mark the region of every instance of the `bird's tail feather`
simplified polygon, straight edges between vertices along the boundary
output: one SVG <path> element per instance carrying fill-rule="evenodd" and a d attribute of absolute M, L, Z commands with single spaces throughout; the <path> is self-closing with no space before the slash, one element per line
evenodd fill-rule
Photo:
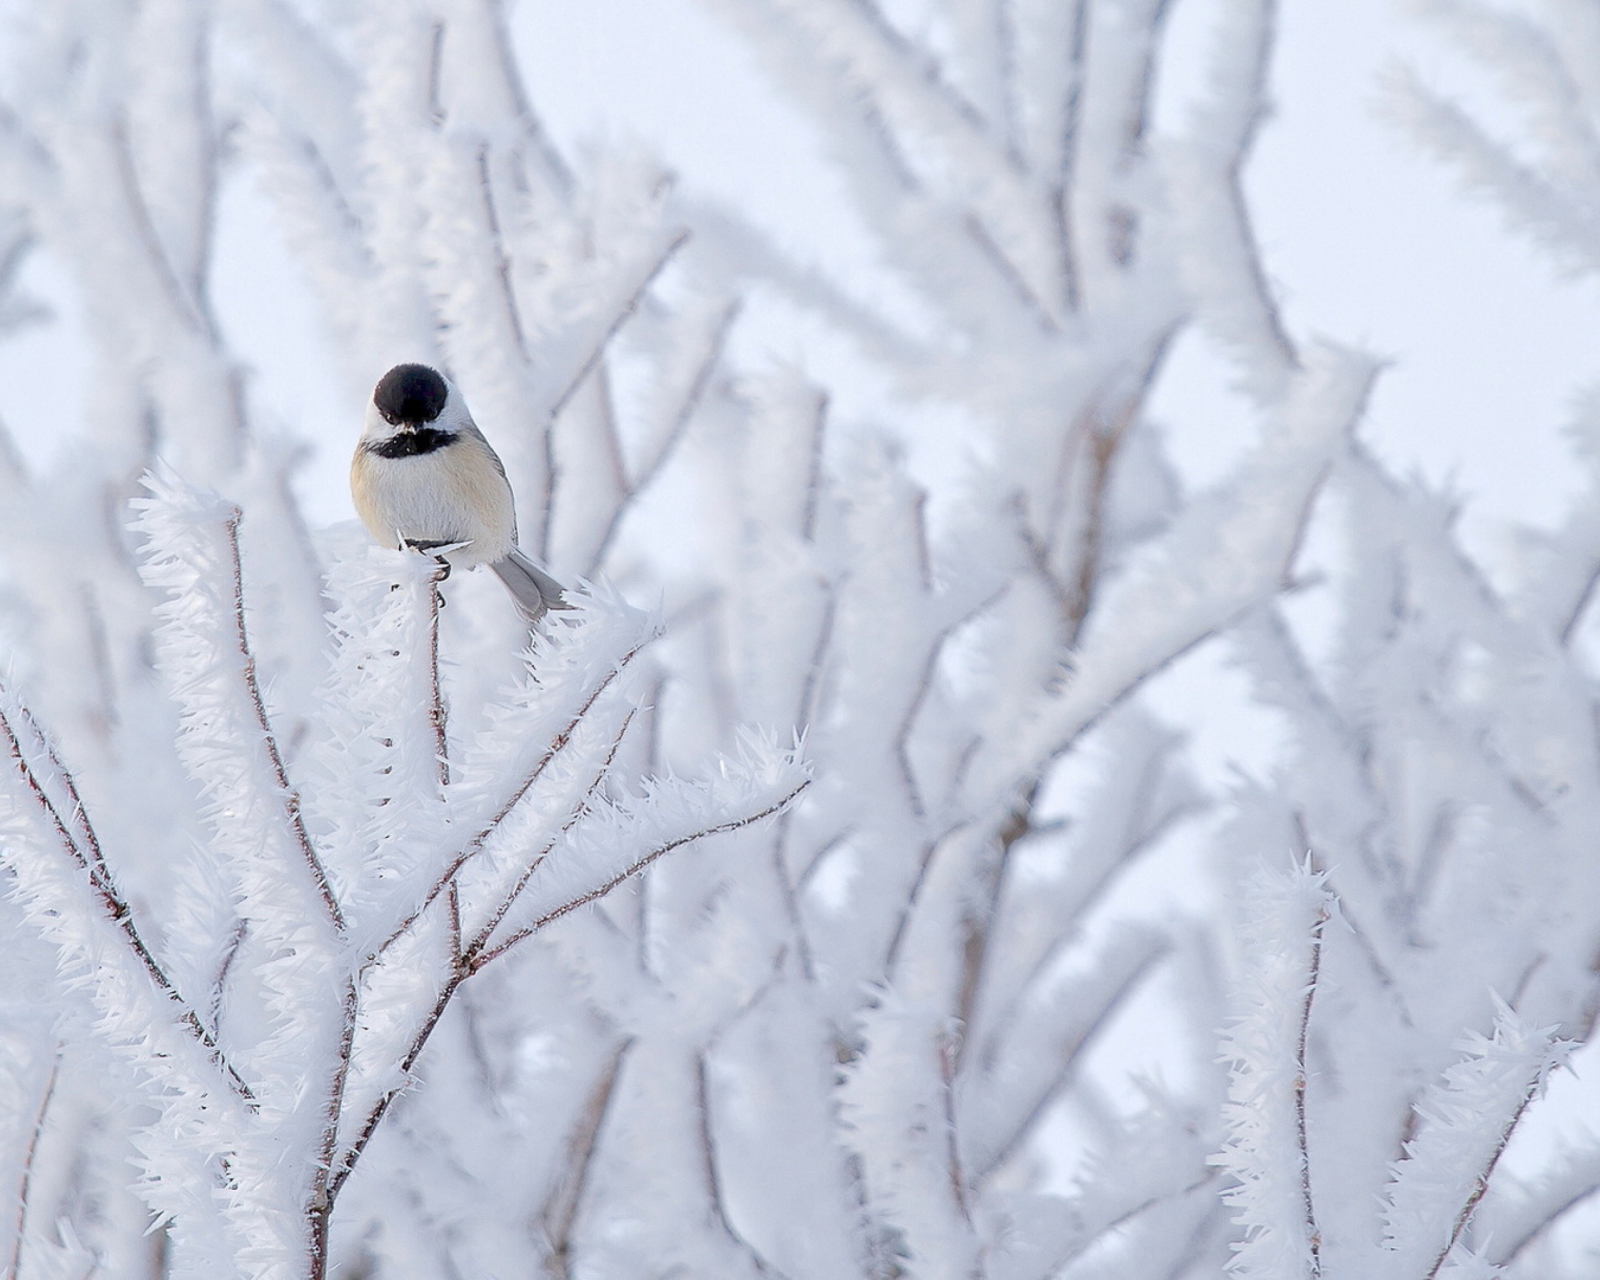
<path fill-rule="evenodd" d="M 506 557 L 493 563 L 491 567 L 511 593 L 521 611 L 530 623 L 535 622 L 549 609 L 566 609 L 571 607 L 565 600 L 562 587 L 556 580 L 537 566 L 517 548 L 513 547 Z"/>

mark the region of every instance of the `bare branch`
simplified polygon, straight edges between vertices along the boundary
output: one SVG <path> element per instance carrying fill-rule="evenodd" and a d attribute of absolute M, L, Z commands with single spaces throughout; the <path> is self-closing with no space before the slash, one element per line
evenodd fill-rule
<path fill-rule="evenodd" d="M 439 659 L 441 594 L 439 585 L 445 573 L 445 567 L 442 562 L 428 580 L 428 635 L 431 696 L 429 718 L 434 736 L 438 778 L 441 788 L 448 787 L 451 783 L 447 730 L 447 711 L 442 692 Z"/>
<path fill-rule="evenodd" d="M 213 1035 L 219 1036 L 223 1001 L 230 972 L 245 938 L 248 934 L 248 921 L 237 920 L 212 983 L 210 1014 L 210 1028 Z"/>
<path fill-rule="evenodd" d="M 645 869 L 667 853 L 696 841 L 750 826 L 783 810 L 810 784 L 808 780 L 802 782 L 786 795 L 771 805 L 755 813 L 712 826 L 668 842 L 646 853 L 622 872 L 597 888 L 557 908 L 516 932 L 495 947 L 480 956 L 475 967 L 480 968 L 553 922 L 605 896 L 623 882 Z"/>
<path fill-rule="evenodd" d="M 268 717 L 258 678 L 255 658 L 250 646 L 245 616 L 239 531 L 243 513 L 236 506 L 225 524 L 233 577 L 233 605 L 237 645 L 243 661 L 242 674 L 282 800 L 290 829 L 335 931 L 341 936 L 346 932 L 347 924 L 324 868 L 304 824 L 299 793 L 291 785 L 275 735 Z"/>
<path fill-rule="evenodd" d="M 478 149 L 477 164 L 489 242 L 493 253 L 502 304 L 517 353 L 525 362 L 528 358 L 527 345 L 519 308 L 515 294 L 510 255 L 507 250 L 498 215 L 488 157 L 488 148 L 486 144 Z"/>
<path fill-rule="evenodd" d="M 1022 1117 L 973 1177 L 974 1186 L 985 1186 L 1017 1153 L 1031 1136 L 1071 1080 L 1075 1069 L 1085 1051 L 1151 971 L 1169 953 L 1165 945 L 1151 949 L 1123 978 L 1101 1004 L 1095 1015 L 1071 1044 L 1066 1046 L 1061 1062 L 1051 1079 L 1035 1097 Z"/>
<path fill-rule="evenodd" d="M 695 1058 L 696 1105 L 698 1114 L 698 1137 L 705 1190 L 718 1226 L 726 1237 L 746 1254 L 758 1274 L 783 1279 L 783 1273 L 767 1263 L 760 1253 L 734 1225 L 728 1213 L 725 1196 L 717 1166 L 714 1137 L 711 1126 L 710 1095 L 706 1054 L 702 1051 Z"/>
<path fill-rule="evenodd" d="M 619 749 L 635 717 L 636 710 L 630 709 L 620 725 L 606 754 L 580 798 L 575 802 L 563 824 L 527 863 L 523 871 L 469 944 L 457 953 L 470 968 L 477 968 L 477 958 L 486 948 L 495 929 L 499 926 L 557 843 L 589 812 L 590 803 L 608 776 Z M 457 882 L 452 880 L 452 900 Z"/>
<path fill-rule="evenodd" d="M 174 311 L 192 331 L 214 344 L 218 337 L 214 323 L 194 294 L 186 288 L 159 238 L 137 171 L 125 121 L 118 116 L 109 126 L 110 142 L 126 207 L 149 266 L 162 285 Z"/>
<path fill-rule="evenodd" d="M 5 1274 L 8 1280 L 20 1280 L 20 1264 L 25 1238 L 33 1172 L 39 1146 L 59 1076 L 62 1047 L 58 1044 L 36 1112 L 30 1139 L 24 1156 L 17 1198 L 17 1212 L 14 1243 L 9 1266 Z"/>
<path fill-rule="evenodd" d="M 630 485 L 626 484 L 592 556 L 587 575 L 592 576 L 600 567 L 621 526 L 624 517 L 638 499 L 639 495 L 651 485 L 681 441 L 694 414 L 702 400 L 725 347 L 727 336 L 740 310 L 740 304 L 736 301 L 725 306 L 713 327 L 703 355 L 667 431 L 657 446 L 653 455 Z"/>
<path fill-rule="evenodd" d="M 548 1263 L 552 1280 L 570 1280 L 574 1230 L 586 1190 L 594 1156 L 624 1062 L 635 1041 L 630 1037 L 620 1042 L 596 1085 L 587 1105 L 569 1140 L 566 1175 L 558 1181 L 540 1214 L 551 1243 L 551 1256 Z"/>
<path fill-rule="evenodd" d="M 32 797 L 51 824 L 66 854 L 88 874 L 89 885 L 105 916 L 120 929 L 134 955 L 160 993 L 176 1007 L 178 1020 L 196 1039 L 227 1078 L 235 1093 L 254 1108 L 255 1095 L 227 1060 L 214 1036 L 183 998 L 139 934 L 130 907 L 117 888 L 103 860 L 98 860 L 98 848 L 92 855 L 76 842 L 70 827 L 29 762 L 14 725 L 4 711 L 0 709 L 0 734 L 4 734 L 14 765 Z M 30 713 L 26 719 L 30 726 L 36 725 Z M 64 778 L 68 775 L 55 763 Z M 68 789 L 75 798 L 76 788 Z M 86 813 L 82 822 L 88 826 Z"/>
<path fill-rule="evenodd" d="M 1313 1280 L 1322 1274 L 1321 1251 L 1322 1235 L 1317 1222 L 1310 1176 L 1310 1165 L 1307 1132 L 1306 1096 L 1308 1080 L 1307 1053 L 1311 1015 L 1320 974 L 1324 930 L 1330 914 L 1325 901 L 1319 911 L 1312 929 L 1312 943 L 1308 975 L 1302 1005 L 1296 1051 L 1296 1076 L 1294 1082 L 1294 1098 L 1301 1198 Z"/>
<path fill-rule="evenodd" d="M 1529 1084 L 1513 1113 L 1503 1127 L 1496 1144 L 1454 1219 L 1448 1239 L 1433 1261 L 1423 1280 L 1436 1280 L 1450 1254 L 1466 1229 L 1488 1188 L 1490 1179 L 1525 1112 L 1542 1090 L 1542 1078 L 1536 1075 Z"/>
<path fill-rule="evenodd" d="M 613 318 L 610 324 L 551 403 L 548 419 L 553 422 L 601 359 L 612 339 L 637 309 L 645 294 L 678 251 L 691 238 L 688 230 L 679 230 L 668 241 Z"/>
<path fill-rule="evenodd" d="M 1059 334 L 1062 324 L 1054 317 L 1034 290 L 1030 287 L 1021 271 L 1001 247 L 978 214 L 969 210 L 961 220 L 961 225 L 983 258 L 1014 294 L 1045 334 Z"/>
<path fill-rule="evenodd" d="M 328 1258 L 329 1233 L 334 1195 L 330 1180 L 337 1149 L 339 1123 L 343 1113 L 345 1092 L 352 1063 L 359 1006 L 357 975 L 352 974 L 346 981 L 342 1002 L 342 1022 L 339 1049 L 328 1097 L 324 1107 L 322 1136 L 311 1196 L 306 1209 L 311 1246 L 312 1278 L 318 1280 L 325 1274 Z"/>
<path fill-rule="evenodd" d="M 644 646 L 639 645 L 628 651 L 608 674 L 599 681 L 567 725 L 555 737 L 533 768 L 491 818 L 450 861 L 415 909 L 399 922 L 368 957 L 364 967 L 369 967 L 406 933 L 449 885 L 465 863 L 482 850 L 493 833 L 529 792 L 552 762 L 566 747 L 574 734 L 601 696 L 621 675 Z"/>
<path fill-rule="evenodd" d="M 460 985 L 474 973 L 551 923 L 605 896 L 627 879 L 639 873 L 670 851 L 702 839 L 749 826 L 784 809 L 809 783 L 808 779 L 775 803 L 758 812 L 718 824 L 668 842 L 644 854 L 623 871 L 600 886 L 552 910 L 492 948 L 461 960 L 450 974 L 430 1011 L 426 1014 L 399 1066 L 400 1074 L 407 1078 Z M 387 1091 L 375 1104 L 329 1181 L 330 1200 L 337 1196 L 392 1103 L 406 1087 L 407 1080 Z"/>

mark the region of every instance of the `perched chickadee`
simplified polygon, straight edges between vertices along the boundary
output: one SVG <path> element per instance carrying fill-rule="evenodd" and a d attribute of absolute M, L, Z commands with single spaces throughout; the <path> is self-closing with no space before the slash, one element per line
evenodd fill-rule
<path fill-rule="evenodd" d="M 434 369 L 418 363 L 396 365 L 378 383 L 366 412 L 364 431 L 351 464 L 351 485 L 354 504 L 366 527 L 379 542 L 426 551 L 454 546 L 443 555 L 447 568 L 488 564 L 501 579 L 530 623 L 550 608 L 566 608 L 560 584 L 532 563 L 517 546 L 513 495 L 503 465 L 471 417 L 459 390 Z"/>

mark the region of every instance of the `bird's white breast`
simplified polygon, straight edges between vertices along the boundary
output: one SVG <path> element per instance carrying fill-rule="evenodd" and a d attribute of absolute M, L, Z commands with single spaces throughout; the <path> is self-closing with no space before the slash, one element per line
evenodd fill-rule
<path fill-rule="evenodd" d="M 352 465 L 352 493 L 360 517 L 377 540 L 391 546 L 410 540 L 471 543 L 447 557 L 455 566 L 466 567 L 503 560 L 515 543 L 515 518 L 511 489 L 489 445 L 474 435 L 462 433 L 451 443 L 427 453 L 395 458 L 379 457 L 365 448 L 358 449 Z"/>

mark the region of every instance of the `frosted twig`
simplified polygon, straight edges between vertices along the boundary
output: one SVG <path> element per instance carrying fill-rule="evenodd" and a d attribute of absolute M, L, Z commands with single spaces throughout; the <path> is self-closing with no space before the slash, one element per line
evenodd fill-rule
<path fill-rule="evenodd" d="M 197 1040 L 227 1077 L 232 1088 L 246 1103 L 254 1107 L 255 1095 L 229 1062 L 212 1033 L 184 999 L 143 940 L 134 921 L 129 903 L 122 897 L 103 861 L 98 863 L 74 840 L 71 830 L 28 761 L 15 728 L 4 711 L 0 709 L 0 733 L 5 737 L 13 762 L 32 797 L 51 824 L 65 852 L 88 874 L 89 884 L 105 915 L 119 928 L 142 968 L 164 997 L 175 1006 L 180 1023 Z"/>
<path fill-rule="evenodd" d="M 987 1032 L 991 1039 L 1003 1033 L 1019 1016 L 1023 1008 L 1023 994 L 1047 975 L 1075 936 L 1075 929 L 1094 907 L 1107 896 L 1119 873 L 1127 869 L 1134 859 L 1151 847 L 1180 821 L 1202 810 L 1202 803 L 1195 802 L 1176 806 L 1164 813 L 1157 821 L 1124 844 L 1062 913 L 1056 938 L 1041 954 L 1017 985 L 1017 995 L 992 1019 Z M 1029 834 L 1038 835 L 1050 829 L 1047 823 L 1029 827 Z"/>
<path fill-rule="evenodd" d="M 773 870 L 784 912 L 794 936 L 802 973 L 808 981 L 815 977 L 811 944 L 805 925 L 795 882 L 790 873 L 787 857 L 787 845 L 794 810 L 787 808 L 779 818 L 771 855 Z"/>
<path fill-rule="evenodd" d="M 1504 1249 L 1497 1251 L 1496 1260 L 1500 1265 L 1509 1268 L 1526 1249 L 1537 1241 L 1567 1213 L 1600 1192 L 1600 1177 L 1596 1177 L 1547 1208 L 1537 1221 L 1526 1228 Z"/>
<path fill-rule="evenodd" d="M 945 113 L 933 108 L 939 103 L 950 116 L 963 122 L 974 140 L 990 141 L 987 124 L 975 105 L 943 76 L 937 63 L 905 39 L 888 20 L 876 0 L 857 0 L 850 8 L 864 20 L 865 27 L 881 42 L 882 52 L 891 56 L 911 83 L 919 84 L 928 95 L 924 102 L 935 118 Z"/>
<path fill-rule="evenodd" d="M 637 309 L 644 296 L 666 265 L 689 238 L 688 230 L 679 230 L 667 243 L 584 358 L 568 381 L 551 402 L 543 424 L 542 442 L 544 489 L 538 547 L 541 556 L 549 556 L 556 497 L 557 463 L 555 445 L 555 423 L 568 403 L 592 372 L 599 368 L 611 341 Z M 624 491 L 624 503 L 629 495 Z"/>
<path fill-rule="evenodd" d="M 604 884 L 556 908 L 529 925 L 520 929 L 479 957 L 475 967 L 480 968 L 543 928 L 566 915 L 603 897 L 623 882 L 645 869 L 667 853 L 698 840 L 744 828 L 775 814 L 787 807 L 810 783 L 804 780 L 782 798 L 758 812 L 705 828 L 697 832 L 671 840 L 651 850 Z"/>
<path fill-rule="evenodd" d="M 502 304 L 518 356 L 527 361 L 527 344 L 513 282 L 510 256 L 506 247 L 495 202 L 492 179 L 489 166 L 487 144 L 479 147 L 476 159 L 488 236 L 495 263 Z"/>
<path fill-rule="evenodd" d="M 400 1075 L 408 1077 L 453 996 L 464 981 L 521 942 L 553 922 L 601 898 L 669 852 L 699 840 L 752 825 L 786 807 L 810 782 L 806 779 L 781 799 L 759 811 L 723 822 L 664 843 L 636 859 L 626 869 L 599 886 L 559 906 L 514 933 L 494 947 L 463 958 L 453 968 L 430 1011 L 424 1017 L 399 1065 Z M 404 1081 L 385 1092 L 372 1107 L 355 1138 L 329 1180 L 329 1199 L 334 1198 L 347 1180 L 383 1118 L 408 1081 Z"/>
<path fill-rule="evenodd" d="M 1600 563 L 1596 563 L 1587 576 L 1558 631 L 1559 642 L 1564 647 L 1569 647 L 1577 628 L 1595 595 L 1596 589 L 1600 584 Z"/>
<path fill-rule="evenodd" d="M 604 691 L 618 678 L 640 651 L 640 645 L 628 651 L 595 687 L 569 722 L 555 737 L 532 769 L 490 819 L 450 861 L 424 896 L 423 901 L 396 925 L 367 959 L 367 966 L 371 965 L 414 925 L 421 916 L 453 881 L 463 865 L 482 850 L 492 834 L 528 793 L 551 763 L 563 750 Z"/>
<path fill-rule="evenodd" d="M 620 1042 L 595 1087 L 570 1139 L 566 1176 L 558 1181 L 540 1215 L 551 1243 L 552 1280 L 571 1280 L 572 1234 L 582 1203 L 600 1134 L 615 1094 L 615 1087 L 627 1055 L 635 1042 L 631 1037 Z"/>
<path fill-rule="evenodd" d="M 1165 945 L 1152 948 L 1123 978 L 1101 1004 L 1094 1016 L 1070 1045 L 1066 1046 L 1058 1068 L 1005 1139 L 998 1144 L 990 1157 L 972 1179 L 975 1186 L 982 1186 L 1007 1164 L 1029 1138 L 1069 1082 L 1085 1050 L 1154 967 L 1168 955 L 1168 949 Z"/>
<path fill-rule="evenodd" d="M 637 711 L 630 709 L 622 721 L 604 758 L 600 763 L 581 797 L 574 804 L 563 824 L 534 856 L 529 858 L 523 870 L 473 939 L 456 953 L 471 968 L 477 967 L 477 958 L 486 948 L 496 928 L 500 925 L 555 846 L 588 813 L 590 803 L 607 778 L 622 743 Z M 453 902 L 457 882 L 453 880 L 451 885 Z M 459 941 L 459 917 L 455 922 Z"/>
<path fill-rule="evenodd" d="M 459 880 L 452 879 L 449 886 L 447 906 L 451 956 L 453 963 L 459 963 L 464 958 L 463 937 Z"/>
<path fill-rule="evenodd" d="M 1030 784 L 997 833 L 997 850 L 989 872 L 985 908 L 981 916 L 969 915 L 963 949 L 962 972 L 956 1003 L 955 1018 L 966 1030 L 958 1048 L 958 1065 L 972 1039 L 973 1017 L 986 966 L 990 942 L 997 920 L 1013 849 L 1032 829 L 1031 816 L 1041 783 L 1036 779 Z"/>
<path fill-rule="evenodd" d="M 909 930 L 910 922 L 924 885 L 933 859 L 945 841 L 963 829 L 965 824 L 958 824 L 923 845 L 916 872 L 904 903 L 900 910 L 886 951 L 883 969 L 885 974 L 892 977 L 898 967 L 902 947 Z"/>
<path fill-rule="evenodd" d="M 734 1225 L 729 1215 L 717 1165 L 710 1110 L 710 1093 L 705 1052 L 695 1055 L 695 1073 L 697 1120 L 697 1135 L 705 1190 L 717 1225 L 727 1238 L 747 1255 L 758 1275 L 771 1276 L 784 1280 L 783 1273 L 770 1265 L 756 1248 Z"/>
<path fill-rule="evenodd" d="M 1050 203 L 1061 275 L 1061 290 L 1067 312 L 1076 312 L 1080 305 L 1080 275 L 1071 202 L 1071 197 L 1076 181 L 1085 80 L 1089 0 L 1071 0 L 1073 9 L 1067 71 L 1071 86 L 1063 106 L 1060 165 Z"/>
<path fill-rule="evenodd" d="M 83 842 L 81 847 L 91 873 L 108 880 L 110 875 L 99 841 L 77 788 L 74 776 L 57 754 L 53 742 L 36 721 L 28 706 L 18 703 L 18 717 L 27 728 L 37 747 L 43 750 L 56 779 L 60 782 L 72 806 L 70 818 Z"/>
<path fill-rule="evenodd" d="M 243 661 L 242 675 L 282 800 L 291 831 L 335 931 L 342 936 L 348 927 L 320 858 L 313 845 L 303 819 L 299 794 L 291 785 L 276 738 L 267 713 L 257 674 L 256 661 L 250 645 L 246 623 L 239 533 L 242 511 L 236 506 L 225 523 L 232 568 L 233 608 L 237 646 Z"/>
<path fill-rule="evenodd" d="M 916 721 L 934 686 L 939 661 L 945 646 L 956 632 L 995 604 L 1008 588 L 1003 585 L 961 615 L 949 621 L 931 636 L 916 686 L 898 725 L 895 740 L 896 760 L 906 792 L 908 803 L 915 817 L 920 820 L 927 816 L 925 803 L 916 779 L 909 752 L 910 739 Z M 931 578 L 931 564 L 925 558 L 926 571 Z M 925 586 L 931 589 L 931 580 Z"/>
<path fill-rule="evenodd" d="M 1051 597 L 1070 633 L 1076 605 L 1073 595 L 1052 566 L 1049 548 L 1028 517 L 1025 495 L 1019 491 L 1013 498 L 1011 506 L 1016 516 L 1017 535 L 1039 582 Z"/>
<path fill-rule="evenodd" d="M 1075 1241 L 1065 1252 L 1056 1255 L 1047 1268 L 1040 1268 L 1036 1274 L 1059 1277 L 1075 1261 L 1089 1251 L 1095 1244 L 1120 1231 L 1131 1222 L 1157 1206 L 1173 1199 L 1190 1195 L 1216 1180 L 1217 1175 L 1214 1170 L 1208 1170 L 1193 1182 L 1165 1194 L 1152 1196 L 1096 1224 Z M 1173 1272 L 1174 1279 L 1186 1273 L 1186 1267 Z M 1186 1257 L 1185 1262 L 1193 1260 Z"/>
<path fill-rule="evenodd" d="M 610 324 L 596 342 L 551 404 L 548 417 L 552 423 L 600 360 L 616 334 L 637 309 L 643 297 L 680 248 L 688 241 L 690 234 L 688 230 L 679 230 L 665 244 L 614 316 Z"/>
<path fill-rule="evenodd" d="M 727 303 L 717 319 L 689 385 L 673 416 L 671 424 L 648 461 L 631 483 L 625 484 L 620 501 L 616 504 L 592 556 L 588 574 L 592 575 L 597 571 L 616 536 L 623 520 L 642 492 L 651 485 L 681 441 L 693 416 L 701 401 L 724 349 L 727 336 L 740 310 L 739 302 Z"/>
<path fill-rule="evenodd" d="M 729 1028 L 743 1019 L 768 993 L 783 971 L 787 948 L 779 948 L 770 972 L 758 987 L 718 1024 L 695 1057 L 695 1074 L 698 1145 L 705 1191 L 718 1225 L 726 1236 L 747 1255 L 759 1275 L 785 1280 L 784 1274 L 766 1260 L 757 1247 L 736 1227 L 728 1210 L 727 1200 L 720 1172 L 712 1120 L 708 1056 L 716 1047 Z"/>
<path fill-rule="evenodd" d="M 8 1280 L 20 1280 L 20 1264 L 26 1230 L 33 1171 L 49 1108 L 53 1099 L 59 1075 L 62 1046 L 58 1045 L 35 1116 L 30 1138 L 23 1160 L 17 1197 L 17 1211 L 14 1242 L 9 1266 L 5 1274 Z"/>
<path fill-rule="evenodd" d="M 619 501 L 629 492 L 630 484 L 608 363 L 601 361 L 595 369 L 596 390 L 602 422 L 602 436 L 607 460 L 610 466 L 612 479 Z"/>
<path fill-rule="evenodd" d="M 801 536 L 808 543 L 814 543 L 822 478 L 825 437 L 830 401 L 828 394 L 819 391 L 816 395 L 816 406 L 813 423 L 812 444 L 806 487 L 806 500 L 802 518 Z"/>
<path fill-rule="evenodd" d="M 539 120 L 517 65 L 515 43 L 506 25 L 507 6 L 490 0 L 483 0 L 482 9 L 496 32 L 493 44 L 502 86 L 511 102 L 516 121 L 545 171 L 545 175 L 561 195 L 570 195 L 573 182 L 572 174 Z"/>
<path fill-rule="evenodd" d="M 796 892 L 803 892 L 825 861 L 828 855 L 847 841 L 854 833 L 854 827 L 846 827 L 828 838 L 814 851 L 796 879 Z"/>
<path fill-rule="evenodd" d="M 1059 334 L 1062 326 L 1028 283 L 1023 274 L 994 238 L 980 216 L 975 211 L 968 211 L 961 220 L 961 225 L 981 256 L 1016 296 L 1044 333 Z"/>
<path fill-rule="evenodd" d="M 1448 1239 L 1433 1261 L 1423 1280 L 1436 1280 L 1451 1252 L 1460 1239 L 1488 1188 L 1490 1179 L 1511 1138 L 1527 1109 L 1541 1092 L 1543 1082 L 1542 1074 L 1534 1077 L 1525 1090 L 1518 1104 L 1504 1126 L 1484 1166 L 1473 1181 L 1472 1186 L 1454 1219 Z"/>
<path fill-rule="evenodd" d="M 238 919 L 232 932 L 212 984 L 210 1015 L 212 1035 L 219 1035 L 223 1000 L 229 975 L 244 940 L 248 933 L 248 921 Z"/>
<path fill-rule="evenodd" d="M 195 296 L 185 288 L 157 234 L 136 168 L 126 123 L 119 115 L 113 119 L 108 128 L 117 175 L 125 202 L 139 242 L 152 271 L 162 284 L 175 313 L 196 333 L 214 343 L 217 338 L 215 327 Z"/>
<path fill-rule="evenodd" d="M 935 1049 L 938 1056 L 946 1147 L 945 1160 L 951 1192 L 963 1221 L 969 1229 L 974 1228 L 970 1200 L 970 1189 L 962 1165 L 960 1149 L 960 1134 L 955 1107 L 955 1083 L 961 1036 L 961 1030 L 947 1026 L 936 1042 Z"/>
<path fill-rule="evenodd" d="M 1311 932 L 1311 948 L 1308 975 L 1303 998 L 1295 1058 L 1294 1102 L 1300 1190 L 1310 1257 L 1310 1274 L 1313 1278 L 1321 1276 L 1322 1268 L 1320 1252 L 1322 1239 L 1316 1216 L 1311 1182 L 1307 1127 L 1306 1095 L 1308 1082 L 1307 1056 L 1311 1015 L 1320 975 L 1324 930 L 1331 913 L 1325 901 L 1320 908 Z"/>
<path fill-rule="evenodd" d="M 442 563 L 428 579 L 428 631 L 430 690 L 431 695 L 429 718 L 434 737 L 437 774 L 441 788 L 448 787 L 451 783 L 447 730 L 447 711 L 443 695 L 440 673 L 440 615 L 442 600 L 440 584 L 446 571 Z"/>
<path fill-rule="evenodd" d="M 354 1044 L 359 1008 L 357 975 L 352 974 L 346 981 L 342 1002 L 342 1023 L 339 1047 L 329 1095 L 324 1108 L 322 1136 L 307 1215 L 310 1228 L 312 1265 L 312 1280 L 320 1280 L 326 1271 L 333 1199 L 330 1177 L 337 1152 L 338 1129 L 344 1108 L 344 1098 L 354 1055 Z"/>
<path fill-rule="evenodd" d="M 796 713 L 795 726 L 804 733 L 812 724 L 816 715 L 816 696 L 821 683 L 825 662 L 831 647 L 837 614 L 838 594 L 834 583 L 826 578 L 822 583 L 824 595 L 822 616 L 815 645 L 802 680 Z"/>

